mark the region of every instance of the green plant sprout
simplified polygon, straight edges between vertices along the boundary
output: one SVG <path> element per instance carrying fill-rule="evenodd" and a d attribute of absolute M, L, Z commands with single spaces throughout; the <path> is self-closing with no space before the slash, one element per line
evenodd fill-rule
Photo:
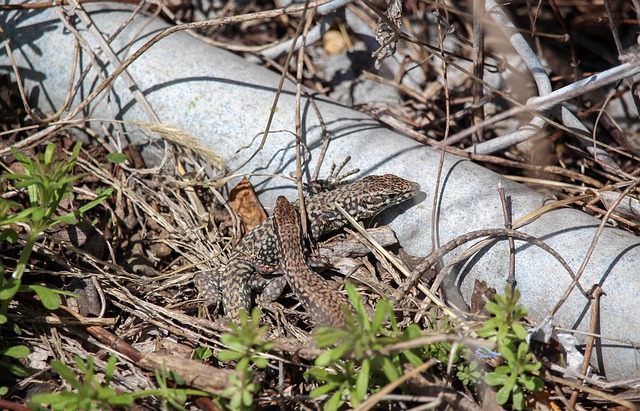
<path fill-rule="evenodd" d="M 311 396 L 331 395 L 324 405 L 324 410 L 337 410 L 348 401 L 350 407 L 356 407 L 371 393 L 387 382 L 396 381 L 403 373 L 403 364 L 408 362 L 414 366 L 418 366 L 423 363 L 424 351 L 419 348 L 406 349 L 396 352 L 381 354 L 381 349 L 403 342 L 412 340 L 421 336 L 421 330 L 417 324 L 411 324 L 405 331 L 400 331 L 395 320 L 391 304 L 385 299 L 377 304 L 373 319 L 369 320 L 363 303 L 354 286 L 347 283 L 346 289 L 354 309 L 354 313 L 345 308 L 346 326 L 343 328 L 320 328 L 314 335 L 319 347 L 332 347 L 316 358 L 315 365 L 306 374 L 323 384 L 311 391 Z M 390 329 L 383 325 L 388 318 L 390 325 Z"/>
<path fill-rule="evenodd" d="M 467 365 L 466 363 L 458 364 L 456 368 L 456 376 L 460 382 L 469 387 L 475 386 L 482 378 L 482 374 L 478 368 L 479 364 L 476 360 L 472 360 Z"/>
<path fill-rule="evenodd" d="M 106 408 L 110 406 L 131 406 L 133 402 L 132 394 L 123 394 L 117 395 L 115 389 L 109 386 L 115 370 L 116 357 L 111 356 L 107 362 L 104 377 L 104 382 L 100 383 L 95 374 L 94 361 L 90 356 L 86 361 L 75 355 L 75 364 L 84 376 L 84 382 L 80 381 L 69 367 L 63 362 L 59 360 L 52 360 L 51 366 L 71 387 L 74 391 L 66 391 L 55 393 L 35 394 L 28 405 L 32 409 L 38 409 L 42 406 L 49 405 L 55 410 L 96 410 Z"/>
<path fill-rule="evenodd" d="M 29 206 L 25 207 L 15 202 L 0 197 L 0 241 L 14 244 L 19 241 L 18 233 L 7 226 L 17 223 L 26 224 L 29 232 L 25 244 L 20 253 L 15 267 L 11 275 L 7 275 L 5 266 L 0 259 L 0 326 L 8 322 L 7 312 L 10 304 L 17 292 L 32 292 L 38 295 L 43 306 L 52 311 L 60 306 L 59 294 L 74 295 L 70 293 L 51 289 L 38 285 L 22 285 L 22 279 L 37 240 L 44 231 L 60 223 L 75 224 L 78 216 L 97 205 L 110 195 L 112 190 L 106 190 L 99 194 L 97 198 L 73 212 L 57 214 L 61 202 L 72 195 L 72 183 L 84 175 L 71 175 L 82 145 L 78 143 L 74 146 L 71 157 L 66 160 L 54 158 L 55 144 L 48 144 L 43 153 L 35 159 L 31 159 L 14 149 L 13 154 L 22 165 L 25 172 L 21 174 L 7 173 L 0 176 L 0 182 L 6 190 L 6 182 L 11 182 L 15 188 L 26 188 L 29 199 Z M 11 374 L 19 377 L 29 373 L 27 369 L 17 364 L 13 360 L 27 356 L 30 350 L 24 345 L 12 345 L 7 336 L 9 332 L 20 336 L 20 328 L 15 324 L 11 329 L 2 329 L 0 341 L 0 369 L 6 370 Z M 0 387 L 0 394 L 4 396 L 8 391 L 5 387 Z"/>
<path fill-rule="evenodd" d="M 179 378 L 166 370 L 156 371 L 156 380 L 160 389 L 144 390 L 133 393 L 118 394 L 114 388 L 110 386 L 116 367 L 116 356 L 110 356 L 107 362 L 102 383 L 96 374 L 93 358 L 89 357 L 85 360 L 76 355 L 74 359 L 77 368 L 84 377 L 82 382 L 65 363 L 59 360 L 52 360 L 51 367 L 70 385 L 71 390 L 53 393 L 35 394 L 28 405 L 31 410 L 39 410 L 49 409 L 69 411 L 76 410 L 89 411 L 107 409 L 115 407 L 131 407 L 136 399 L 148 397 L 160 397 L 162 404 L 162 409 L 168 409 L 167 403 L 176 409 L 185 410 L 183 406 L 189 395 L 204 396 L 209 395 L 201 390 L 169 388 L 167 384 L 169 377 L 179 383 L 183 383 Z"/>
<path fill-rule="evenodd" d="M 72 175 L 82 144 L 77 143 L 74 147 L 70 158 L 65 160 L 54 158 L 55 144 L 48 144 L 45 149 L 36 159 L 28 158 L 17 150 L 13 149 L 13 154 L 25 169 L 23 174 L 6 174 L 0 177 L 1 180 L 10 180 L 16 188 L 26 188 L 29 196 L 29 207 L 24 207 L 14 202 L 0 199 L 0 228 L 15 223 L 23 223 L 30 227 L 30 231 L 13 273 L 9 278 L 0 276 L 0 325 L 7 321 L 6 313 L 10 303 L 18 291 L 31 291 L 37 293 L 46 309 L 57 309 L 61 303 L 55 292 L 45 287 L 37 286 L 21 287 L 21 281 L 36 242 L 42 233 L 59 223 L 76 224 L 77 218 L 107 198 L 112 193 L 111 188 L 100 193 L 96 199 L 69 213 L 56 214 L 62 201 L 72 195 L 72 183 L 84 177 L 86 174 Z M 18 234 L 8 227 L 0 231 L 0 241 L 18 242 Z"/>
<path fill-rule="evenodd" d="M 253 367 L 264 369 L 268 364 L 268 359 L 259 355 L 267 352 L 273 347 L 273 343 L 264 341 L 263 337 L 267 330 L 267 326 L 260 326 L 260 309 L 254 308 L 251 313 L 251 319 L 243 309 L 240 313 L 240 324 L 230 323 L 233 332 L 222 334 L 221 342 L 229 348 L 220 352 L 217 357 L 221 361 L 238 361 L 235 368 L 238 374 L 230 376 L 231 385 L 223 391 L 223 396 L 229 399 L 227 406 L 234 410 L 243 410 L 252 409 L 254 397 L 260 386 L 253 381 L 254 374 Z"/>
<path fill-rule="evenodd" d="M 520 297 L 520 292 L 506 285 L 504 295 L 494 295 L 494 302 L 487 303 L 486 310 L 494 316 L 484 323 L 483 327 L 477 332 L 479 336 L 493 340 L 497 345 L 497 352 L 505 359 L 505 364 L 497 367 L 494 371 L 487 373 L 484 378 L 485 382 L 492 386 L 501 386 L 497 394 L 497 402 L 501 405 L 505 404 L 511 399 L 514 409 L 519 410 L 525 409 L 527 394 L 541 391 L 544 387 L 543 380 L 532 374 L 541 368 L 541 363 L 536 361 L 526 341 L 527 331 L 518 321 L 527 316 L 528 310 L 518 302 Z"/>

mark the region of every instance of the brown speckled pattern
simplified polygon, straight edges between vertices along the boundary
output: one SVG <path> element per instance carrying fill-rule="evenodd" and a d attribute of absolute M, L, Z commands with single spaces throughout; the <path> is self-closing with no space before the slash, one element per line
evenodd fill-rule
<path fill-rule="evenodd" d="M 396 176 L 388 174 L 381 176 L 369 176 L 329 191 L 313 194 L 306 198 L 305 202 L 312 240 L 315 241 L 324 235 L 334 232 L 345 226 L 347 222 L 335 207 L 335 203 L 339 204 L 357 220 L 371 218 L 387 207 L 401 203 L 413 197 L 420 189 L 419 185 Z M 271 273 L 280 265 L 279 252 L 273 224 L 273 218 L 269 217 L 265 222 L 255 228 L 243 238 L 237 246 L 218 284 L 213 276 L 206 278 L 203 285 L 199 287 L 204 298 L 210 298 L 215 294 L 221 294 L 225 313 L 230 320 L 238 321 L 240 309 L 250 310 L 252 289 L 260 292 L 266 282 L 260 275 Z M 263 300 L 274 299 L 278 296 L 262 296 Z"/>
<path fill-rule="evenodd" d="M 273 216 L 273 224 L 277 239 L 277 245 L 280 252 L 281 264 L 286 278 L 296 296 L 318 326 L 328 326 L 339 327 L 344 326 L 345 320 L 342 310 L 342 306 L 347 304 L 346 298 L 336 290 L 332 288 L 324 278 L 310 269 L 306 263 L 303 250 L 302 232 L 299 215 L 294 206 L 284 197 L 280 196 L 277 200 Z"/>

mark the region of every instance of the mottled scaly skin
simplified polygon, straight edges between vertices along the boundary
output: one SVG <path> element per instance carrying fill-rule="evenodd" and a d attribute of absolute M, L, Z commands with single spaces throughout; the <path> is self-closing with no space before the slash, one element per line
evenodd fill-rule
<path fill-rule="evenodd" d="M 420 189 L 419 185 L 396 176 L 388 174 L 381 176 L 369 176 L 329 191 L 316 193 L 307 197 L 305 203 L 312 241 L 317 241 L 321 236 L 337 231 L 348 223 L 337 209 L 336 202 L 357 220 L 371 218 L 386 208 L 403 202 L 414 196 Z M 250 310 L 251 304 L 251 295 L 252 289 L 259 291 L 267 286 L 268 292 L 278 295 L 263 295 L 262 300 L 271 300 L 277 298 L 284 284 L 281 280 L 277 286 L 270 286 L 261 275 L 274 272 L 280 265 L 279 251 L 272 216 L 244 237 L 237 246 L 220 280 L 219 290 L 222 294 L 222 301 L 226 315 L 230 320 L 238 322 L 240 309 Z"/>
<path fill-rule="evenodd" d="M 273 224 L 277 239 L 277 244 L 280 255 L 280 261 L 286 278 L 293 292 L 318 326 L 326 326 L 341 327 L 345 325 L 345 319 L 341 307 L 347 304 L 346 298 L 336 290 L 330 286 L 324 278 L 309 268 L 304 257 L 304 247 L 302 237 L 302 230 L 298 213 L 295 207 L 284 197 L 280 196 L 277 200 L 273 215 Z"/>

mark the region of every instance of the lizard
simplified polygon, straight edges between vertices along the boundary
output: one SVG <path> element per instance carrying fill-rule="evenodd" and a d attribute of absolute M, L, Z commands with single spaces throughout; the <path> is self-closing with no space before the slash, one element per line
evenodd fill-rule
<path fill-rule="evenodd" d="M 262 276 L 277 273 L 280 263 L 280 255 L 273 223 L 273 217 L 269 217 L 261 224 L 257 226 L 240 241 L 233 252 L 218 282 L 211 276 L 195 280 L 203 296 L 210 299 L 222 294 L 222 303 L 227 319 L 238 323 L 240 309 L 250 310 L 252 290 L 263 291 L 259 301 L 271 301 L 279 296 L 287 280 L 283 275 L 268 281 Z M 370 176 L 339 186 L 335 189 L 310 194 L 305 199 L 305 207 L 309 224 L 309 235 L 312 242 L 317 242 L 321 237 L 339 230 L 348 223 L 337 209 L 336 204 L 340 205 L 358 221 L 373 217 L 388 207 L 399 204 L 415 196 L 421 188 L 418 184 L 391 174 Z"/>
<path fill-rule="evenodd" d="M 294 293 L 314 320 L 317 326 L 327 326 L 340 327 L 345 325 L 345 319 L 341 308 L 348 303 L 346 298 L 329 285 L 324 278 L 310 269 L 305 259 L 300 218 L 296 209 L 284 196 L 278 196 L 273 214 L 273 224 L 276 235 L 281 265 L 286 279 Z"/>

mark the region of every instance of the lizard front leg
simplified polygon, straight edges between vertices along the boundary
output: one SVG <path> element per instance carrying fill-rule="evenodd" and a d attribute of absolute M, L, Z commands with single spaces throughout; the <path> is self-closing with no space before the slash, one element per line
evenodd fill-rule
<path fill-rule="evenodd" d="M 251 280 L 257 273 L 255 266 L 243 256 L 239 255 L 229 261 L 221 280 L 220 285 L 224 310 L 228 319 L 239 324 L 239 313 L 242 308 L 248 313 L 251 307 Z"/>

